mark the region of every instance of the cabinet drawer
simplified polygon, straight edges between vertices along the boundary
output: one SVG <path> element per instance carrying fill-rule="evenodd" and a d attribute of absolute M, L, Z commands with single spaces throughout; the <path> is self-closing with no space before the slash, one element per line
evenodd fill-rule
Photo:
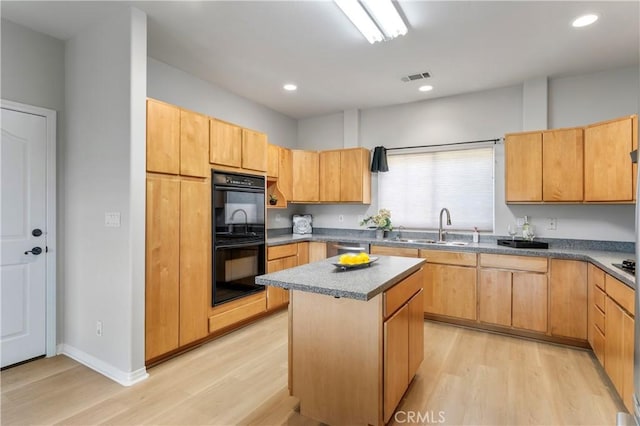
<path fill-rule="evenodd" d="M 599 288 L 604 291 L 605 289 L 605 272 L 593 265 L 589 263 L 588 272 L 588 279 L 593 283 Z"/>
<path fill-rule="evenodd" d="M 635 315 L 634 310 L 634 290 L 624 284 L 618 280 L 607 274 L 605 277 L 605 287 L 607 295 L 625 310 L 631 314 L 632 316 Z"/>
<path fill-rule="evenodd" d="M 484 254 L 480 254 L 480 265 L 483 267 L 490 267 L 503 269 L 529 271 L 534 272 L 547 272 L 548 266 L 548 259 L 543 257 L 534 257 L 524 256 L 506 255 Z"/>
<path fill-rule="evenodd" d="M 209 317 L 209 332 L 211 333 L 229 326 L 233 325 L 251 317 L 266 311 L 266 298 L 263 297 L 259 299 L 237 307 L 219 314 Z"/>
<path fill-rule="evenodd" d="M 384 309 L 384 317 L 386 318 L 391 315 L 421 289 L 423 288 L 423 268 L 420 269 L 385 292 L 383 297 Z"/>
<path fill-rule="evenodd" d="M 605 301 L 606 297 L 605 293 L 598 288 L 594 288 L 593 296 L 594 298 L 594 302 L 595 306 L 599 308 L 602 312 L 606 313 L 605 306 Z"/>
<path fill-rule="evenodd" d="M 371 254 L 376 254 L 393 256 L 410 257 L 418 257 L 418 249 L 408 248 L 395 247 L 383 246 L 378 246 L 372 245 L 370 249 Z"/>
<path fill-rule="evenodd" d="M 605 325 L 605 315 L 598 307 L 594 307 L 592 310 L 593 316 L 593 324 L 598 328 L 600 332 L 604 335 L 606 334 Z"/>
<path fill-rule="evenodd" d="M 596 356 L 600 362 L 600 364 L 604 366 L 605 362 L 605 337 L 603 333 L 594 325 L 593 334 L 593 350 Z"/>
<path fill-rule="evenodd" d="M 270 260 L 297 255 L 297 244 L 289 244 L 277 246 L 269 247 L 268 250 L 268 260 Z"/>
<path fill-rule="evenodd" d="M 436 250 L 422 249 L 418 251 L 421 258 L 426 258 L 428 263 L 434 263 L 464 266 L 477 266 L 477 256 L 475 253 L 455 252 Z"/>

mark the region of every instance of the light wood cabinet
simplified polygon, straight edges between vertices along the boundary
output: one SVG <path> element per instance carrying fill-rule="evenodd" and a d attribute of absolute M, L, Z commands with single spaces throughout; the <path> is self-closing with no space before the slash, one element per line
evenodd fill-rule
<path fill-rule="evenodd" d="M 279 175 L 280 147 L 272 144 L 267 144 L 267 177 L 279 178 Z"/>
<path fill-rule="evenodd" d="M 637 119 L 636 115 L 589 125 L 584 129 L 584 181 L 585 201 L 600 202 L 621 202 L 634 200 L 635 193 L 633 193 L 635 177 L 633 173 L 634 169 L 629 154 L 632 150 L 637 148 Z"/>
<path fill-rule="evenodd" d="M 293 178 L 292 201 L 297 202 L 320 202 L 319 191 L 319 156 L 318 152 L 312 151 L 292 150 Z"/>
<path fill-rule="evenodd" d="M 632 289 L 613 277 L 605 274 L 606 304 L 605 327 L 606 331 L 605 338 L 605 368 L 627 408 L 631 413 L 633 409 L 632 397 L 633 393 L 633 368 L 635 300 L 635 293 Z"/>
<path fill-rule="evenodd" d="M 423 289 L 412 297 L 407 304 L 408 308 L 409 322 L 408 326 L 409 328 L 409 382 L 415 376 L 424 358 L 424 304 Z"/>
<path fill-rule="evenodd" d="M 353 148 L 351 149 L 345 149 L 340 151 L 340 202 L 347 202 L 371 204 L 371 183 L 370 160 L 370 150 L 363 148 Z"/>
<path fill-rule="evenodd" d="M 418 249 L 386 246 L 370 245 L 370 253 L 380 255 L 398 256 L 405 257 L 418 257 Z"/>
<path fill-rule="evenodd" d="M 601 202 L 618 203 L 629 203 L 635 200 L 637 164 L 632 164 L 629 153 L 638 147 L 637 122 L 637 115 L 633 115 L 576 128 L 546 130 L 509 134 L 505 135 L 505 199 L 507 203 L 560 203 L 564 202 L 579 203 Z"/>
<path fill-rule="evenodd" d="M 341 202 L 341 153 L 340 149 L 335 151 L 321 151 L 319 154 L 319 167 L 320 173 L 319 180 L 320 202 Z"/>
<path fill-rule="evenodd" d="M 180 255 L 180 290 L 179 294 L 180 306 L 180 332 L 179 345 L 183 346 L 207 336 L 208 332 L 207 320 L 209 302 L 210 252 L 211 254 L 210 239 L 201 236 L 210 234 L 210 185 L 208 181 L 183 180 L 180 183 L 180 236 L 179 241 Z"/>
<path fill-rule="evenodd" d="M 587 340 L 587 312 L 588 308 L 587 293 L 587 263 L 579 261 L 556 259 L 551 259 L 550 272 L 550 295 L 549 299 L 550 309 L 549 315 L 550 325 L 550 331 L 552 335 Z"/>
<path fill-rule="evenodd" d="M 583 140 L 583 128 L 571 128 L 546 131 L 542 132 L 543 156 L 542 166 L 543 202 L 580 202 L 584 199 L 583 188 L 584 147 Z"/>
<path fill-rule="evenodd" d="M 427 258 L 427 263 L 424 267 L 424 312 L 431 314 L 471 320 L 476 320 L 477 305 L 476 290 L 477 286 L 476 257 L 474 253 L 451 252 L 422 249 L 419 257 Z"/>
<path fill-rule="evenodd" d="M 241 166 L 243 169 L 266 172 L 267 170 L 267 147 L 268 143 L 266 134 L 247 129 L 242 129 L 242 145 Z"/>
<path fill-rule="evenodd" d="M 146 246 L 145 335 L 145 359 L 149 360 L 205 337 L 207 333 L 208 296 L 210 257 L 209 240 L 200 236 L 208 233 L 210 228 L 209 203 L 210 185 L 205 181 L 150 175 L 147 180 Z"/>
<path fill-rule="evenodd" d="M 151 99 L 147 99 L 147 171 L 152 172 L 171 174 L 179 174 L 184 176 L 207 177 L 210 172 L 207 159 L 208 154 L 209 126 L 207 116 L 181 109 L 176 106 Z"/>
<path fill-rule="evenodd" d="M 279 159 L 278 186 L 287 201 L 292 200 L 293 198 L 293 168 L 292 151 L 287 148 L 279 147 Z"/>
<path fill-rule="evenodd" d="M 175 106 L 151 99 L 147 99 L 147 134 L 146 143 L 147 171 L 161 173 L 176 174 L 180 173 L 180 109 Z"/>
<path fill-rule="evenodd" d="M 479 318 L 481 322 L 509 327 L 511 326 L 511 310 L 512 288 L 511 282 L 512 274 L 510 271 L 490 269 L 481 269 L 479 275 Z"/>
<path fill-rule="evenodd" d="M 226 166 L 240 168 L 242 165 L 242 128 L 238 126 L 215 119 L 210 119 L 210 163 Z"/>
<path fill-rule="evenodd" d="M 541 333 L 547 333 L 548 292 L 547 259 L 541 258 L 505 255 L 480 254 L 479 291 L 479 318 L 481 322 Z"/>
<path fill-rule="evenodd" d="M 299 245 L 295 243 L 270 247 L 269 246 L 267 254 L 268 261 L 267 264 L 267 273 L 271 273 L 298 266 Z M 267 286 L 267 310 L 272 310 L 277 309 L 289 303 L 289 290 L 277 287 Z"/>
<path fill-rule="evenodd" d="M 384 322 L 384 408 L 384 415 L 385 423 L 390 418 L 401 399 L 409 383 L 409 308 L 406 304 L 391 317 Z"/>
<path fill-rule="evenodd" d="M 595 354 L 602 364 L 604 364 L 604 343 L 605 323 L 604 304 L 605 272 L 592 264 L 589 264 L 587 270 L 587 279 L 588 283 L 587 292 L 587 300 L 588 308 L 587 312 L 588 320 L 587 339 Z M 596 304 L 596 295 L 598 295 L 600 302 Z"/>
<path fill-rule="evenodd" d="M 326 243 L 322 242 L 309 242 L 309 249 L 308 262 L 311 263 L 326 259 L 327 257 L 327 247 Z"/>
<path fill-rule="evenodd" d="M 543 153 L 542 136 L 542 132 L 526 132 L 528 133 L 508 134 L 505 137 L 505 198 L 507 202 L 538 202 L 542 201 L 542 159 Z"/>
<path fill-rule="evenodd" d="M 230 123 L 215 119 L 210 119 L 210 156 L 209 160 L 211 164 L 256 171 L 266 172 L 268 160 L 267 136 L 262 133 L 240 127 Z"/>
<path fill-rule="evenodd" d="M 178 348 L 179 344 L 180 274 L 179 252 L 180 224 L 180 182 L 178 178 L 164 177 L 148 177 L 146 185 L 146 258 L 145 315 L 145 360 L 151 359 Z"/>
<path fill-rule="evenodd" d="M 548 328 L 547 319 L 547 303 L 548 293 L 547 276 L 543 274 L 518 272 L 513 274 L 512 281 L 512 312 L 511 325 L 516 328 L 546 333 Z"/>

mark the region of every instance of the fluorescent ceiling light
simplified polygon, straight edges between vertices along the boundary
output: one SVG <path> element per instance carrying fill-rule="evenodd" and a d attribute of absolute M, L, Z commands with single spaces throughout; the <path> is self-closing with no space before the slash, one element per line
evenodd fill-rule
<path fill-rule="evenodd" d="M 371 44 L 379 41 L 388 40 L 407 33 L 407 28 L 391 1 L 392 0 L 363 0 L 362 3 L 357 0 L 334 0 L 339 7 Z"/>
<path fill-rule="evenodd" d="M 598 20 L 598 16 L 594 14 L 588 14 L 579 17 L 573 21 L 572 26 L 575 27 L 582 27 L 587 26 L 592 24 Z"/>
<path fill-rule="evenodd" d="M 290 84 L 286 84 L 283 86 L 284 90 L 289 91 L 293 91 L 297 90 L 297 86 L 294 84 L 288 83 Z"/>
<path fill-rule="evenodd" d="M 407 33 L 407 28 L 396 9 L 390 0 L 362 0 L 362 1 L 376 22 L 381 28 L 387 39 L 392 39 Z"/>
<path fill-rule="evenodd" d="M 429 85 L 423 85 L 418 88 L 419 91 L 423 92 L 427 92 L 433 90 L 433 86 Z"/>

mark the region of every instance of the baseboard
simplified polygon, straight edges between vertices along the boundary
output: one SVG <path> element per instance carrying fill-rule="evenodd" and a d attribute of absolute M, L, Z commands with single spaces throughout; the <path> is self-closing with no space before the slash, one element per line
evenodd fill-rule
<path fill-rule="evenodd" d="M 74 347 L 67 344 L 58 344 L 58 353 L 69 357 L 114 381 L 124 386 L 131 386 L 141 381 L 145 380 L 149 376 L 144 367 L 132 372 L 125 372 L 105 362 Z"/>

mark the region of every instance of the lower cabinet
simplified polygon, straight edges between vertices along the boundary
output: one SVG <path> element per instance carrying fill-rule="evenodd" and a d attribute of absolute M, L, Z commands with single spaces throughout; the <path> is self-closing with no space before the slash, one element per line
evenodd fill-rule
<path fill-rule="evenodd" d="M 424 267 L 424 312 L 429 314 L 442 315 L 450 317 L 471 320 L 476 320 L 477 302 L 476 292 L 477 276 L 476 268 L 477 258 L 476 253 L 452 252 L 434 250 L 420 250 L 420 257 L 427 258 L 427 263 Z"/>
<path fill-rule="evenodd" d="M 543 258 L 532 258 L 528 259 L 521 256 L 491 255 L 480 254 L 479 291 L 479 320 L 484 323 L 542 333 L 546 333 L 548 328 L 547 320 L 548 288 L 546 269 L 547 259 Z M 510 264 L 515 270 L 505 269 Z"/>
<path fill-rule="evenodd" d="M 588 285 L 587 262 L 557 259 L 550 259 L 550 296 L 549 300 L 550 308 L 549 316 L 550 320 L 550 331 L 552 335 L 572 338 L 582 340 L 587 340 L 588 335 L 587 331 L 588 327 L 588 309 L 587 292 Z"/>
<path fill-rule="evenodd" d="M 424 358 L 424 330 L 422 306 L 422 289 L 403 306 L 384 322 L 384 416 L 385 422 L 389 420 Z"/>
<path fill-rule="evenodd" d="M 630 413 L 633 412 L 633 370 L 634 364 L 633 360 L 634 342 L 634 310 L 633 301 L 634 295 L 632 290 L 611 276 L 607 275 L 605 277 L 607 295 L 605 304 L 605 327 L 606 331 L 604 347 L 604 366 L 607 373 Z"/>
<path fill-rule="evenodd" d="M 299 255 L 298 244 L 294 243 L 284 245 L 269 247 L 267 251 L 267 273 L 271 273 L 294 267 L 298 265 L 298 257 Z M 272 310 L 277 309 L 289 303 L 289 290 L 276 287 L 267 286 L 266 290 L 267 294 L 267 310 Z"/>

